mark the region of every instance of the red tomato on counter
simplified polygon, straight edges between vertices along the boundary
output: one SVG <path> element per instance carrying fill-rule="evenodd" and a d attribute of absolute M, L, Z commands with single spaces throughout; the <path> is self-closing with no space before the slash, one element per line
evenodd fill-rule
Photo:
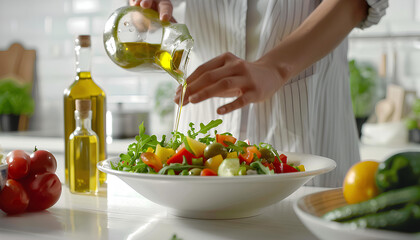
<path fill-rule="evenodd" d="M 60 181 L 56 174 L 48 172 L 32 175 L 27 178 L 22 180 L 22 184 L 26 191 L 30 199 L 27 211 L 37 211 L 44 210 L 51 207 L 57 202 L 60 197 L 62 189 L 62 186 Z"/>
<path fill-rule="evenodd" d="M 48 151 L 44 150 L 35 150 L 30 156 L 30 167 L 29 174 L 35 175 L 34 174 L 46 172 L 55 173 L 55 172 L 57 168 L 57 162 L 53 154 Z"/>
<path fill-rule="evenodd" d="M 50 152 L 43 150 L 37 150 L 29 156 L 28 154 L 21 150 L 14 150 L 9 153 L 6 158 L 9 173 L 8 174 L 9 179 L 6 184 L 5 188 L 0 193 L 0 209 L 9 214 L 21 213 L 25 211 L 37 211 L 46 209 L 52 206 L 57 202 L 61 195 L 62 188 L 61 183 L 56 174 L 57 164 L 55 157 Z"/>
<path fill-rule="evenodd" d="M 23 213 L 27 208 L 29 203 L 29 199 L 27 194 L 22 185 L 17 181 L 13 179 L 8 179 L 3 189 L 0 193 L 0 209 L 9 214 L 14 214 Z"/>
<path fill-rule="evenodd" d="M 25 177 L 29 171 L 30 165 L 30 157 L 25 151 L 21 150 L 14 150 L 7 154 L 6 159 L 6 161 L 8 165 L 8 178 L 17 180 L 18 179 Z"/>

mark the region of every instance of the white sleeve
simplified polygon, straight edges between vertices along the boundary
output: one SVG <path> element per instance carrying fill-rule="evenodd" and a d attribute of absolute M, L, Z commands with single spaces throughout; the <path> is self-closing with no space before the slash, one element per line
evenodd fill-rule
<path fill-rule="evenodd" d="M 369 5 L 368 14 L 365 20 L 360 23 L 358 27 L 362 29 L 364 29 L 376 24 L 378 24 L 381 18 L 385 15 L 386 9 L 387 9 L 389 5 L 388 0 L 366 0 L 367 4 Z"/>

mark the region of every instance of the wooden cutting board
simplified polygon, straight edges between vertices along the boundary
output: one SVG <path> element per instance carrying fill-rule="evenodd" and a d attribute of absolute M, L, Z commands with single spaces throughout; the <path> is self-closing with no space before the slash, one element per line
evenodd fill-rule
<path fill-rule="evenodd" d="M 23 84 L 29 84 L 33 85 L 34 77 L 34 72 L 36 56 L 36 50 L 26 50 L 20 43 L 15 43 L 10 46 L 8 50 L 4 51 L 0 51 L 0 80 L 9 77 L 15 79 L 19 82 Z M 27 130 L 29 125 L 29 117 L 25 115 L 21 115 L 19 119 L 18 130 L 23 131 Z"/>
<path fill-rule="evenodd" d="M 35 62 L 36 56 L 36 50 L 26 50 L 20 43 L 15 43 L 10 46 L 8 50 L 4 51 L 0 51 L 0 79 L 7 77 L 11 77 L 16 78 L 19 82 L 24 83 L 28 83 L 33 84 Z"/>

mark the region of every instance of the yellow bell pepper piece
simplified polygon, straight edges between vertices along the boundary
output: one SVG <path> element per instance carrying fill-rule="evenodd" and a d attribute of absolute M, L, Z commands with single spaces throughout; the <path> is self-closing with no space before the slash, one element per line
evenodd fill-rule
<path fill-rule="evenodd" d="M 226 157 L 227 158 L 238 158 L 238 153 L 236 152 L 229 152 Z"/>
<path fill-rule="evenodd" d="M 223 161 L 223 159 L 222 155 L 219 154 L 207 160 L 204 165 L 208 168 L 209 168 L 215 171 L 216 172 L 218 172 L 218 169 L 220 165 Z"/>
<path fill-rule="evenodd" d="M 161 144 L 157 144 L 155 154 L 158 156 L 162 163 L 166 163 L 167 161 L 171 156 L 175 154 L 175 151 L 171 148 L 166 148 L 159 145 Z"/>
<path fill-rule="evenodd" d="M 299 171 L 303 172 L 304 170 L 305 172 L 305 168 L 304 165 L 299 165 L 298 167 Z"/>

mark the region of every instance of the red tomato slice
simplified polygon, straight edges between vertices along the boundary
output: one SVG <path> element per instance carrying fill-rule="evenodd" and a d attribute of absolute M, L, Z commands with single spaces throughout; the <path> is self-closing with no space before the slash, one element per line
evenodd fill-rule
<path fill-rule="evenodd" d="M 6 159 L 6 161 L 8 165 L 8 178 L 18 180 L 16 179 L 20 179 L 24 177 L 28 174 L 30 165 L 30 157 L 27 153 L 22 150 L 14 150 L 7 154 Z"/>
<path fill-rule="evenodd" d="M 207 168 L 206 168 L 202 170 L 200 174 L 202 176 L 218 176 L 218 175 L 214 170 Z"/>
<path fill-rule="evenodd" d="M 259 151 L 256 146 L 250 146 L 246 148 L 246 152 L 241 154 L 239 154 L 239 158 L 242 164 L 243 160 L 244 161 L 248 164 L 249 164 L 253 161 L 254 155 L 255 153 L 258 158 L 259 158 L 261 157 L 261 153 Z"/>
<path fill-rule="evenodd" d="M 226 147 L 229 145 L 224 142 L 230 142 L 234 144 L 235 143 L 237 139 L 235 137 L 228 135 L 224 135 L 216 134 L 216 142 L 220 143 Z"/>
<path fill-rule="evenodd" d="M 192 153 L 188 151 L 184 146 L 183 148 L 179 149 L 174 155 L 167 160 L 167 164 L 176 163 L 182 163 L 183 161 L 183 157 L 184 155 L 186 159 L 188 164 L 192 165 L 192 158 L 196 158 L 196 156 Z"/>
<path fill-rule="evenodd" d="M 149 152 L 143 152 L 140 157 L 142 161 L 150 167 L 152 167 L 157 173 L 163 166 L 161 160 L 159 159 L 155 153 Z"/>
<path fill-rule="evenodd" d="M 25 190 L 21 184 L 17 181 L 12 179 L 8 179 L 10 180 L 7 180 L 4 188 L 0 193 L 0 209 L 9 214 L 15 214 L 22 213 L 27 209 L 29 202 L 29 198 Z"/>
<path fill-rule="evenodd" d="M 280 171 L 283 173 L 293 172 L 297 172 L 299 171 L 295 168 L 285 163 L 282 163 L 281 166 L 282 170 Z"/>
<path fill-rule="evenodd" d="M 281 154 L 279 157 L 280 159 L 279 160 L 283 163 L 287 164 L 287 156 L 285 154 Z"/>

